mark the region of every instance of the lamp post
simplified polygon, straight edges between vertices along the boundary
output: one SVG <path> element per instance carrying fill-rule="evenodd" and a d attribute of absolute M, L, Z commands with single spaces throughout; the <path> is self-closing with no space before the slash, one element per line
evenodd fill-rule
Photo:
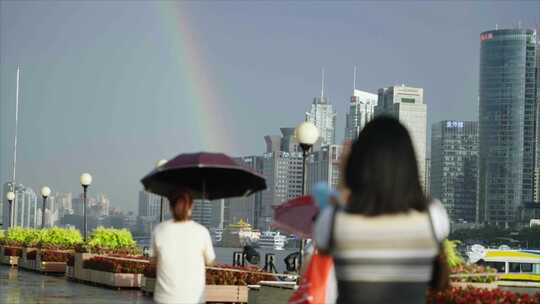
<path fill-rule="evenodd" d="M 159 218 L 160 222 L 163 222 L 164 218 L 163 211 L 163 196 L 160 196 L 160 209 Z M 168 161 L 165 159 L 160 159 L 156 164 L 156 169 L 157 169 L 164 165 Z"/>
<path fill-rule="evenodd" d="M 303 161 L 302 170 L 302 195 L 306 195 L 306 160 L 309 152 L 313 146 L 317 141 L 319 137 L 319 130 L 313 123 L 309 122 L 304 122 L 295 128 L 295 136 L 302 150 Z M 304 253 L 304 249 L 305 245 L 304 239 L 302 239 L 301 243 L 299 259 L 299 269 L 301 266 Z"/>
<path fill-rule="evenodd" d="M 12 213 L 12 204 L 15 198 L 15 193 L 11 191 L 10 191 L 6 193 L 6 197 L 8 201 L 9 205 L 9 218 L 8 227 L 12 227 L 13 216 Z"/>
<path fill-rule="evenodd" d="M 83 173 L 80 178 L 80 182 L 83 188 L 83 219 L 84 217 L 83 232 L 84 240 L 86 243 L 87 237 L 87 211 L 86 213 L 87 205 L 87 189 L 92 182 L 92 176 L 88 173 Z"/>
<path fill-rule="evenodd" d="M 49 187 L 45 186 L 41 189 L 41 194 L 43 199 L 42 212 L 42 219 L 41 228 L 43 229 L 45 226 L 45 215 L 46 201 L 51 192 L 51 190 Z"/>

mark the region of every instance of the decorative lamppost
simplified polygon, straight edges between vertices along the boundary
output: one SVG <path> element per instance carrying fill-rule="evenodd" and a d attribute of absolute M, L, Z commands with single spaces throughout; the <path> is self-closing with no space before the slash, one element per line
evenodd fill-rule
<path fill-rule="evenodd" d="M 303 161 L 302 170 L 302 195 L 306 195 L 306 162 L 308 154 L 311 149 L 316 142 L 319 138 L 319 130 L 313 123 L 309 122 L 304 122 L 295 128 L 295 136 L 302 150 Z M 302 239 L 300 244 L 299 267 L 301 267 L 304 253 L 304 249 L 305 245 L 304 239 Z"/>
<path fill-rule="evenodd" d="M 160 196 L 160 211 L 159 216 L 160 222 L 163 222 L 164 218 L 163 213 L 163 196 Z M 156 168 L 158 168 L 164 165 L 168 161 L 165 159 L 160 159 L 156 164 Z"/>
<path fill-rule="evenodd" d="M 302 178 L 302 194 L 305 195 L 306 193 L 306 162 L 307 156 L 309 152 L 313 146 L 317 141 L 319 137 L 319 131 L 317 127 L 313 123 L 309 122 L 302 122 L 295 130 L 295 136 L 302 150 L 303 155 Z"/>
<path fill-rule="evenodd" d="M 45 226 L 45 215 L 46 201 L 51 192 L 51 190 L 49 187 L 45 186 L 41 189 L 41 194 L 43 199 L 42 212 L 42 219 L 41 228 L 43 229 Z"/>
<path fill-rule="evenodd" d="M 87 210 L 86 212 L 87 206 L 87 189 L 92 182 L 92 176 L 88 173 L 83 173 L 80 178 L 80 182 L 83 188 L 83 219 L 84 217 L 83 232 L 84 240 L 86 243 L 87 237 Z"/>
<path fill-rule="evenodd" d="M 8 201 L 9 205 L 9 218 L 8 227 L 12 227 L 13 216 L 12 213 L 12 204 L 15 198 L 15 193 L 11 191 L 10 191 L 6 193 L 6 197 Z"/>

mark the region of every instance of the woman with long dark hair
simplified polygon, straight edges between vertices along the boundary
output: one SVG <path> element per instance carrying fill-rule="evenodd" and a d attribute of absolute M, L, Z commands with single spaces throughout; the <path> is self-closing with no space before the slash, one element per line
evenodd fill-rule
<path fill-rule="evenodd" d="M 414 148 L 408 130 L 397 120 L 390 117 L 378 117 L 367 124 L 352 145 L 344 167 L 343 177 L 348 196 L 343 209 L 327 209 L 320 215 L 315 228 L 315 237 L 317 248 L 333 256 L 338 284 L 338 303 L 425 303 L 427 289 L 432 277 L 434 261 L 438 255 L 441 241 L 447 236 L 449 228 L 448 218 L 444 207 L 437 201 L 431 201 L 425 195 L 422 187 Z"/>
<path fill-rule="evenodd" d="M 156 283 L 154 295 L 155 303 L 205 303 L 205 265 L 211 265 L 215 259 L 215 255 L 208 229 L 201 225 L 191 220 L 193 204 L 193 197 L 189 189 L 181 188 L 169 196 L 170 208 L 173 219 L 160 223 L 154 230 L 152 237 L 153 255 L 157 263 Z"/>

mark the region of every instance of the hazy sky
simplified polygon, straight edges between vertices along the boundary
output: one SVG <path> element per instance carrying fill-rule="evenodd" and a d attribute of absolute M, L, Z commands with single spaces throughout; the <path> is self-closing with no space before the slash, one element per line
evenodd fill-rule
<path fill-rule="evenodd" d="M 326 69 L 326 94 L 338 111 L 337 140 L 343 139 L 345 115 L 352 89 L 352 66 L 358 65 L 357 89 L 374 92 L 381 87 L 400 84 L 423 87 L 428 108 L 428 124 L 443 119 L 477 120 L 477 108 L 479 41 L 479 32 L 496 28 L 516 27 L 520 20 L 524 28 L 540 24 L 540 1 L 484 2 L 477 1 L 397 2 L 230 2 L 60 1 L 0 1 L 0 182 L 8 181 L 11 177 L 15 98 L 16 65 L 21 64 L 21 84 L 17 181 L 38 190 L 43 184 L 62 192 L 80 192 L 79 174 L 89 171 L 95 179 L 90 191 L 92 195 L 103 192 L 109 195 L 113 206 L 136 211 L 140 178 L 152 168 L 156 160 L 185 152 L 204 150 L 222 151 L 234 155 L 260 154 L 264 149 L 263 135 L 278 133 L 281 126 L 294 126 L 303 120 L 312 100 L 320 91 L 320 68 Z"/>

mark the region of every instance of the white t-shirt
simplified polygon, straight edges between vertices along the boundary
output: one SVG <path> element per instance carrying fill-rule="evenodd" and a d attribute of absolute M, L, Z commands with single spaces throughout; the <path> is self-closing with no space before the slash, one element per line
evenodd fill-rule
<path fill-rule="evenodd" d="M 203 226 L 193 221 L 175 222 L 172 219 L 159 224 L 154 230 L 152 238 L 153 254 L 157 261 L 157 265 L 156 284 L 154 294 L 154 300 L 158 303 L 177 304 L 184 303 L 188 304 L 201 303 L 205 303 L 205 265 L 212 263 L 215 259 L 215 255 L 209 231 Z"/>

